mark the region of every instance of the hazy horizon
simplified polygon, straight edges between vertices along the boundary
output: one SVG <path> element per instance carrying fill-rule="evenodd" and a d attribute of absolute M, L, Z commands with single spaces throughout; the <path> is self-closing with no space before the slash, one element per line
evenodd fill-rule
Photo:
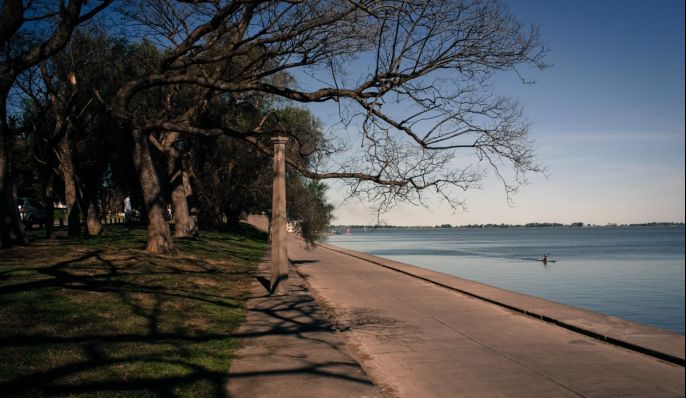
<path fill-rule="evenodd" d="M 527 223 L 519 224 L 495 223 L 452 224 L 448 223 L 440 224 L 428 224 L 424 225 L 420 224 L 419 225 L 409 224 L 392 224 L 388 223 L 384 224 L 346 224 L 332 223 L 332 227 L 341 226 L 353 226 L 376 227 L 395 227 L 410 228 L 414 227 L 423 228 L 434 228 L 441 225 L 449 224 L 453 227 L 466 227 L 476 225 L 497 225 L 520 226 L 524 226 L 528 224 L 561 224 L 566 227 L 567 227 L 574 223 L 541 222 L 532 221 Z M 651 221 L 653 222 L 639 223 L 611 223 L 602 225 L 600 224 L 584 223 L 583 227 L 611 227 L 615 226 L 619 227 L 624 226 L 636 226 L 646 224 L 661 224 L 678 226 L 682 226 L 686 224 L 684 221 Z"/>

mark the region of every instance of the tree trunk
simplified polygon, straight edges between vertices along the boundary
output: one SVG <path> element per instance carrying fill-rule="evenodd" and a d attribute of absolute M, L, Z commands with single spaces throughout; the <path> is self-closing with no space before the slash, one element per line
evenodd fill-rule
<path fill-rule="evenodd" d="M 151 155 L 148 140 L 148 135 L 135 128 L 132 132 L 134 141 L 133 156 L 134 165 L 138 173 L 149 221 L 148 232 L 148 239 L 146 250 L 151 253 L 162 254 L 170 254 L 175 252 L 175 250 L 168 225 L 164 218 L 165 204 L 162 194 L 160 181 Z"/>
<path fill-rule="evenodd" d="M 232 226 L 236 226 L 240 224 L 240 221 L 241 209 L 235 206 L 227 206 L 226 210 L 225 208 L 225 212 L 227 219 L 227 223 Z"/>
<path fill-rule="evenodd" d="M 189 173 L 187 169 L 188 163 L 183 159 L 183 155 L 174 146 L 179 137 L 179 132 L 166 132 L 163 136 L 161 146 L 167 157 L 168 174 L 171 193 L 175 231 L 174 237 L 179 238 L 187 238 L 193 236 L 194 224 L 190 215 L 188 204 L 188 198 L 190 195 Z"/>
<path fill-rule="evenodd" d="M 44 172 L 48 173 L 45 177 L 44 181 L 43 192 L 43 200 L 46 206 L 45 231 L 45 235 L 47 239 L 55 239 L 56 237 L 54 229 L 54 201 L 53 194 L 54 174 L 50 168 L 46 167 Z"/>
<path fill-rule="evenodd" d="M 191 194 L 191 190 L 189 173 L 187 169 L 187 162 L 183 160 L 176 162 L 180 169 L 175 173 L 176 177 L 171 181 L 173 189 L 171 196 L 173 205 L 175 226 L 175 237 L 182 238 L 192 237 L 195 227 L 193 220 L 190 215 L 188 203 L 188 198 Z"/>
<path fill-rule="evenodd" d="M 86 221 L 86 228 L 89 236 L 99 236 L 103 231 L 103 226 L 100 217 L 100 213 L 97 207 L 95 190 L 97 190 L 97 186 L 93 186 L 94 184 L 87 181 L 85 187 L 83 187 L 82 192 L 81 206 L 83 210 L 83 216 Z"/>
<path fill-rule="evenodd" d="M 97 205 L 98 178 L 90 175 L 86 175 L 81 179 L 84 183 L 82 189 L 81 206 L 84 212 L 83 216 L 86 221 L 86 227 L 89 236 L 99 236 L 103 231 L 103 226 L 101 220 L 101 215 Z"/>
<path fill-rule="evenodd" d="M 100 218 L 100 214 L 97 207 L 96 203 L 94 201 L 90 200 L 87 205 L 86 216 L 86 222 L 88 234 L 90 236 L 99 236 L 103 231 L 103 226 Z"/>
<path fill-rule="evenodd" d="M 0 247 L 9 247 L 15 244 L 28 244 L 28 240 L 23 225 L 19 219 L 14 182 L 11 164 L 11 132 L 7 123 L 6 103 L 10 85 L 0 85 Z"/>
<path fill-rule="evenodd" d="M 58 144 L 59 162 L 60 160 L 59 170 L 64 183 L 65 198 L 67 210 L 68 228 L 68 236 L 80 236 L 81 213 L 78 198 L 78 192 L 73 161 L 73 156 L 70 143 L 70 133 L 66 132 Z"/>
<path fill-rule="evenodd" d="M 179 184 L 175 186 L 171 196 L 173 204 L 175 228 L 175 237 L 182 238 L 192 237 L 193 225 L 188 207 L 187 194 L 183 184 Z"/>

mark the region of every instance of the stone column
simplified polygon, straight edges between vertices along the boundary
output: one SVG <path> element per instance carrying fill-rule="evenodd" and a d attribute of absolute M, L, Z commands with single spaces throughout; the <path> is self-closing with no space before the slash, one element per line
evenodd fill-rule
<path fill-rule="evenodd" d="M 273 186 L 272 209 L 271 238 L 271 284 L 270 288 L 273 293 L 287 294 L 288 290 L 287 282 L 288 276 L 287 237 L 286 197 L 285 182 L 285 145 L 288 139 L 287 137 L 273 137 L 272 141 L 274 145 L 273 168 Z"/>

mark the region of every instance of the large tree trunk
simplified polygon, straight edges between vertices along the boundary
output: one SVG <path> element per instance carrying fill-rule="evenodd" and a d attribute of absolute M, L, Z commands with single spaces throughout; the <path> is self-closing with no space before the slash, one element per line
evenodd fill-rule
<path fill-rule="evenodd" d="M 194 223 L 190 215 L 188 204 L 188 200 L 191 190 L 189 179 L 188 165 L 179 152 L 174 146 L 180 135 L 178 132 L 167 132 L 162 136 L 161 148 L 165 153 L 167 157 L 167 164 L 174 218 L 175 232 L 174 236 L 177 238 L 187 238 L 193 236 L 194 228 Z"/>
<path fill-rule="evenodd" d="M 88 234 L 90 236 L 97 236 L 103 233 L 103 226 L 100 218 L 100 214 L 98 210 L 97 206 L 93 201 L 89 201 L 87 206 L 86 215 L 86 222 Z"/>
<path fill-rule="evenodd" d="M 60 141 L 58 146 L 59 162 L 60 160 L 59 171 L 64 182 L 65 198 L 68 216 L 68 236 L 80 236 L 81 212 L 78 199 L 79 199 L 78 191 L 73 160 L 73 155 L 70 143 L 70 133 L 66 132 Z"/>
<path fill-rule="evenodd" d="M 188 195 L 183 183 L 175 185 L 171 195 L 172 199 L 174 213 L 175 233 L 175 237 L 179 238 L 192 237 L 193 233 L 193 224 L 190 214 L 187 199 Z"/>
<path fill-rule="evenodd" d="M 6 105 L 9 89 L 9 85 L 4 84 L 0 86 L 0 247 L 9 247 L 15 244 L 28 244 L 28 240 L 23 225 L 19 219 L 14 182 L 11 164 L 11 143 L 12 139 L 10 130 L 7 121 Z"/>
<path fill-rule="evenodd" d="M 87 232 L 89 236 L 98 236 L 103 233 L 103 228 L 100 211 L 97 205 L 97 195 L 99 179 L 96 172 L 95 175 L 86 173 L 87 174 L 82 176 L 81 181 L 83 182 L 82 189 L 81 206 L 83 210 L 83 216 L 86 221 Z"/>
<path fill-rule="evenodd" d="M 134 165 L 138 173 L 149 221 L 148 232 L 148 239 L 146 250 L 151 253 L 164 254 L 174 253 L 175 250 L 168 225 L 164 218 L 165 206 L 164 200 L 162 195 L 160 182 L 150 151 L 148 140 L 148 135 L 135 128 L 132 132 L 134 141 L 133 156 Z"/>
<path fill-rule="evenodd" d="M 192 237 L 195 227 L 193 220 L 190 215 L 188 203 L 188 198 L 191 193 L 190 178 L 190 174 L 187 168 L 188 164 L 183 159 L 179 159 L 178 151 L 172 151 L 175 153 L 169 157 L 171 173 L 170 171 L 172 191 L 171 196 L 173 205 L 175 228 L 175 237 L 180 238 Z M 171 164 L 173 159 L 173 165 Z"/>
<path fill-rule="evenodd" d="M 100 212 L 97 206 L 97 177 L 95 180 L 91 177 L 85 177 L 85 185 L 82 190 L 83 193 L 81 203 L 83 209 L 86 222 L 87 231 L 89 236 L 99 236 L 103 231 L 103 226 L 101 221 Z"/>

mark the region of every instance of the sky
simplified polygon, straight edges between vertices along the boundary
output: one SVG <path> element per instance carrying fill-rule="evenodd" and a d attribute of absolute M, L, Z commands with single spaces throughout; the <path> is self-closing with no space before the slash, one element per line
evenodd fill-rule
<path fill-rule="evenodd" d="M 402 204 L 382 216 L 383 222 L 396 225 L 433 225 L 449 223 L 455 225 L 494 223 L 520 224 L 532 222 L 580 222 L 603 225 L 610 223 L 683 222 L 685 198 L 684 147 L 684 2 L 680 0 L 638 1 L 604 1 L 521 0 L 508 2 L 511 12 L 520 20 L 540 26 L 543 38 L 550 50 L 545 60 L 553 66 L 543 71 L 524 71 L 525 77 L 536 82 L 526 86 L 514 77 L 501 77 L 495 83 L 496 89 L 525 103 L 526 116 L 532 123 L 530 134 L 536 143 L 538 161 L 547 167 L 545 175 L 530 175 L 529 182 L 509 202 L 502 186 L 493 176 L 485 179 L 480 190 L 468 191 L 460 197 L 466 204 L 464 209 L 454 210 L 436 198 L 425 208 Z M 336 206 L 334 224 L 376 224 L 376 218 L 369 204 L 354 199 L 343 201 L 338 184 L 330 182 L 329 201 Z M 313 109 L 326 125 L 329 116 L 320 109 Z"/>

